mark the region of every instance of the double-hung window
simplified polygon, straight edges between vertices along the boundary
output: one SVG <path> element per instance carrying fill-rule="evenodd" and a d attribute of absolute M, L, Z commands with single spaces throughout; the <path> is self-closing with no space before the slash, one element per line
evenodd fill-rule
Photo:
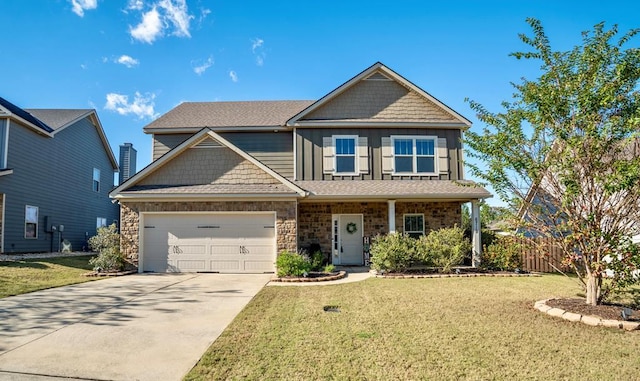
<path fill-rule="evenodd" d="M 424 234 L 424 214 L 404 214 L 404 232 L 413 238 L 418 238 Z"/>
<path fill-rule="evenodd" d="M 26 205 L 25 210 L 25 238 L 30 239 L 37 239 L 38 235 L 38 207 Z"/>
<path fill-rule="evenodd" d="M 94 168 L 93 171 L 93 191 L 95 192 L 99 192 L 100 190 L 100 170 L 96 168 Z"/>
<path fill-rule="evenodd" d="M 352 174 L 356 172 L 356 136 L 334 136 L 335 154 L 335 172 L 338 174 Z"/>
<path fill-rule="evenodd" d="M 436 137 L 399 137 L 392 137 L 393 145 L 394 165 L 395 173 L 420 174 L 436 172 Z"/>
<path fill-rule="evenodd" d="M 101 217 L 97 217 L 96 222 L 96 228 L 105 227 L 107 226 L 107 223 L 106 218 Z"/>

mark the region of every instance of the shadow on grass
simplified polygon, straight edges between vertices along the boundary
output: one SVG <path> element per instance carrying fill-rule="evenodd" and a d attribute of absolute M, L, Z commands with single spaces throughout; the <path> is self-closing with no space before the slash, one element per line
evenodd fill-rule
<path fill-rule="evenodd" d="M 24 261 L 15 262 L 11 261 L 2 261 L 4 262 L 0 262 L 0 267 L 13 268 L 23 268 L 42 269 L 46 269 L 52 267 L 48 265 L 43 263 L 38 262 Z"/>

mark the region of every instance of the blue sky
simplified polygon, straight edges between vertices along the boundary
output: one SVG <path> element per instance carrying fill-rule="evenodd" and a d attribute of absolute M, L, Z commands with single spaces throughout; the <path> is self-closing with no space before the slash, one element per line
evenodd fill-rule
<path fill-rule="evenodd" d="M 580 33 L 603 20 L 609 25 L 618 24 L 621 32 L 640 26 L 640 2 L 632 1 L 534 1 L 333 1 L 99 0 L 2 0 L 3 20 L 0 24 L 2 67 L 0 95 L 22 108 L 96 108 L 116 156 L 120 143 L 131 142 L 138 151 L 138 170 L 150 162 L 151 138 L 141 132 L 144 125 L 184 101 L 318 99 L 375 62 L 380 61 L 474 122 L 473 129 L 481 129 L 482 125 L 464 101 L 466 97 L 478 101 L 493 111 L 498 111 L 500 102 L 512 96 L 511 82 L 537 77 L 537 66 L 531 62 L 518 61 L 507 54 L 526 48 L 518 38 L 518 33 L 530 33 L 525 17 L 535 17 L 541 20 L 554 48 L 567 50 L 581 41 Z"/>

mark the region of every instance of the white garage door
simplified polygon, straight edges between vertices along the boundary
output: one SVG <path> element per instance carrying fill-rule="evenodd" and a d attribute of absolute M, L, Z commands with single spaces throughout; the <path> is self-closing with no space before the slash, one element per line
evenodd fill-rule
<path fill-rule="evenodd" d="M 156 272 L 210 272 L 233 273 L 259 273 L 275 271 L 276 246 L 275 231 L 275 213 L 253 214 L 184 214 L 144 214 L 143 222 L 142 270 Z"/>

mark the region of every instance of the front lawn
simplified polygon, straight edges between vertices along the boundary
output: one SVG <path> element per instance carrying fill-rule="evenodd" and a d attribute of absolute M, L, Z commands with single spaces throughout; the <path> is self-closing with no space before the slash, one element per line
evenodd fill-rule
<path fill-rule="evenodd" d="M 53 258 L 31 259 L 13 262 L 14 261 L 0 261 L 0 298 L 27 293 L 39 290 L 94 280 L 95 278 L 82 276 L 93 269 L 88 263 L 92 256 L 81 256 L 77 257 L 63 257 Z"/>
<path fill-rule="evenodd" d="M 509 380 L 514 379 L 637 379 L 637 361 L 640 356 L 640 333 L 593 327 L 552 317 L 532 309 L 534 301 L 550 297 L 575 297 L 578 290 L 575 281 L 555 274 L 541 277 L 516 278 L 370 279 L 362 282 L 328 286 L 300 287 L 266 287 L 258 294 L 208 350 L 194 369 L 186 376 L 186 380 L 255 379 L 310 380 L 319 379 L 356 380 L 433 379 Z M 336 306 L 341 312 L 324 312 L 324 306 Z"/>

